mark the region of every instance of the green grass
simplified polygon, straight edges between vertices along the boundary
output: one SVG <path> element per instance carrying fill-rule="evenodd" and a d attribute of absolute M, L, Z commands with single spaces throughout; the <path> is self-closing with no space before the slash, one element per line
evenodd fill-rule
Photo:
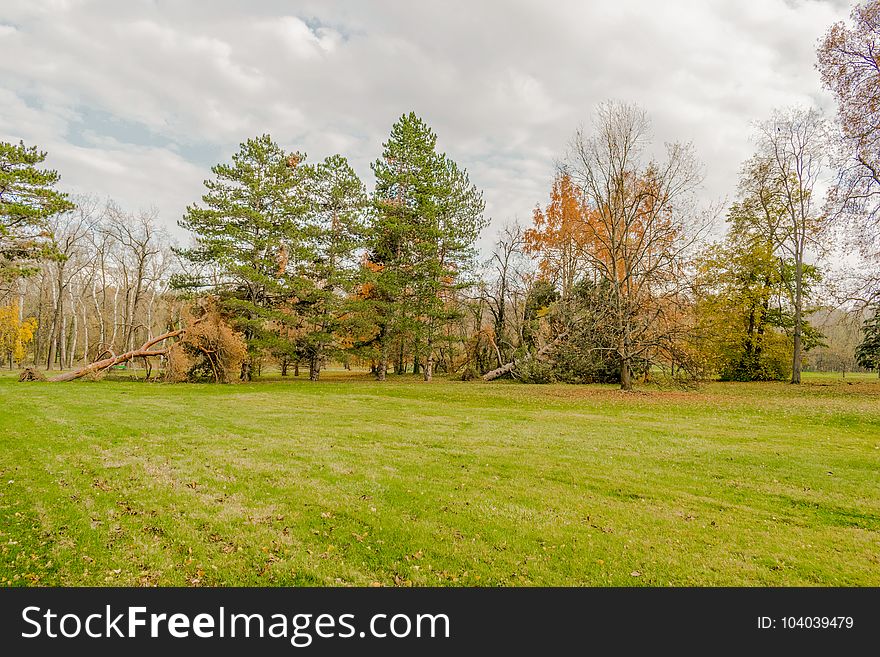
<path fill-rule="evenodd" d="M 384 386 L 359 376 L 319 382 L 277 379 L 244 385 L 171 385 L 128 382 L 19 383 L 10 376 L 0 377 L 0 585 L 732 585 L 880 585 L 880 385 L 874 375 L 807 375 L 805 385 L 712 383 L 693 391 L 645 389 L 627 395 L 608 387 L 436 381 L 429 385 L 392 376 Z"/>

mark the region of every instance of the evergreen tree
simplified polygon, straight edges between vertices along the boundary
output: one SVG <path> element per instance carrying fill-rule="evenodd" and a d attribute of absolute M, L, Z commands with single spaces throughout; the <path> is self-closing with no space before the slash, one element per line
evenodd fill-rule
<path fill-rule="evenodd" d="M 880 376 L 880 304 L 873 305 L 873 314 L 870 318 L 865 320 L 862 328 L 863 338 L 856 351 L 856 360 L 859 366 L 868 369 L 876 369 Z"/>
<path fill-rule="evenodd" d="M 210 288 L 221 297 L 224 310 L 231 315 L 235 327 L 243 333 L 248 344 L 249 358 L 242 366 L 241 379 L 251 379 L 253 363 L 263 352 L 287 348 L 299 323 L 291 307 L 297 291 L 297 274 L 310 258 L 310 246 L 303 219 L 308 211 L 307 185 L 310 169 L 300 164 L 305 156 L 300 153 L 286 153 L 267 134 L 242 143 L 231 164 L 219 164 L 211 168 L 215 178 L 205 181 L 206 192 L 202 197 L 204 206 L 190 205 L 179 224 L 196 235 L 194 247 L 179 251 L 191 264 L 211 270 L 214 279 L 208 281 L 204 275 L 177 280 L 178 286 Z"/>
<path fill-rule="evenodd" d="M 34 273 L 38 260 L 58 256 L 48 222 L 50 216 L 73 209 L 74 205 L 67 199 L 67 195 L 54 189 L 60 177 L 57 171 L 37 168 L 45 160 L 46 154 L 21 142 L 17 145 L 0 141 L 0 285 Z"/>
<path fill-rule="evenodd" d="M 454 290 L 467 283 L 465 275 L 475 255 L 474 243 L 486 222 L 482 215 L 484 207 L 481 193 L 470 182 L 466 172 L 445 155 L 436 151 L 436 134 L 413 112 L 401 117 L 393 127 L 381 158 L 371 165 L 377 180 L 374 195 L 374 220 L 370 232 L 370 258 L 372 277 L 372 296 L 378 319 L 378 377 L 384 378 L 391 346 L 396 341 L 411 340 L 416 359 L 425 354 L 425 380 L 432 379 L 435 343 L 444 324 L 454 317 L 449 302 Z"/>
<path fill-rule="evenodd" d="M 309 260 L 302 272 L 302 288 L 298 295 L 297 311 L 303 317 L 302 350 L 309 362 L 310 379 L 317 380 L 326 355 L 339 355 L 350 341 L 348 336 L 358 316 L 355 312 L 359 303 L 354 295 L 360 278 L 359 254 L 363 247 L 365 226 L 364 217 L 368 199 L 363 184 L 343 156 L 335 154 L 309 170 L 309 190 L 310 208 L 306 229 Z"/>

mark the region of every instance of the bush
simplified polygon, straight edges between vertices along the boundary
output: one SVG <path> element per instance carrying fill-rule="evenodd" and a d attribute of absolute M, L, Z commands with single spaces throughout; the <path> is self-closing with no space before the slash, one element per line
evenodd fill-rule
<path fill-rule="evenodd" d="M 514 373 L 514 377 L 525 383 L 530 383 L 543 384 L 556 382 L 555 368 L 553 363 L 541 360 L 529 360 L 516 366 Z"/>

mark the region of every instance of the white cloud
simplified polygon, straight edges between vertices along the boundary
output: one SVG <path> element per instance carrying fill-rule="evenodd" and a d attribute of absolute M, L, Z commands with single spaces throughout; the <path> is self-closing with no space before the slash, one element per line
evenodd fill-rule
<path fill-rule="evenodd" d="M 115 198 L 129 207 L 155 205 L 169 226 L 202 194 L 201 182 L 214 160 L 228 158 L 244 138 L 268 132 L 287 148 L 307 151 L 312 161 L 338 151 L 348 156 L 369 187 L 373 183 L 368 164 L 378 156 L 391 124 L 403 113 L 414 109 L 437 131 L 441 148 L 469 169 L 473 181 L 484 189 L 488 213 L 499 223 L 516 215 L 527 222 L 535 205 L 547 196 L 554 166 L 574 128 L 588 121 L 594 105 L 608 97 L 640 102 L 653 117 L 656 141 L 692 141 L 707 168 L 705 196 L 713 200 L 734 191 L 739 163 L 750 154 L 750 122 L 764 118 L 774 106 L 815 103 L 830 107 L 814 68 L 816 42 L 828 26 L 848 13 L 847 3 L 804 0 L 687 1 L 609 0 L 602 2 L 469 2 L 419 3 L 342 1 L 169 3 L 45 2 L 6 2 L 0 11 L 0 139 L 24 139 L 47 150 L 65 185 Z"/>

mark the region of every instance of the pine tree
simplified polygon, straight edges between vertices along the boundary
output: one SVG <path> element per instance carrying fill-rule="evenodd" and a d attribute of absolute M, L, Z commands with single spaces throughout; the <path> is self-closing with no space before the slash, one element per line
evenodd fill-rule
<path fill-rule="evenodd" d="M 868 369 L 876 369 L 880 376 L 880 304 L 875 304 L 873 308 L 873 314 L 870 318 L 865 320 L 862 328 L 863 338 L 856 351 L 856 360 L 859 366 Z"/>
<path fill-rule="evenodd" d="M 326 355 L 340 355 L 348 341 L 347 337 L 358 316 L 355 311 L 358 305 L 355 294 L 360 277 L 359 253 L 363 247 L 365 226 L 364 217 L 368 201 L 364 185 L 342 155 L 333 155 L 309 170 L 309 190 L 310 208 L 306 227 L 309 259 L 302 272 L 302 289 L 298 295 L 297 311 L 303 318 L 302 349 L 309 362 L 310 379 L 317 380 Z"/>
<path fill-rule="evenodd" d="M 202 198 L 204 206 L 190 205 L 179 225 L 193 232 L 196 237 L 194 247 L 179 252 L 192 264 L 210 271 L 214 279 L 209 280 L 204 274 L 176 280 L 179 287 L 208 288 L 221 297 L 224 310 L 231 315 L 235 327 L 243 332 L 249 348 L 249 358 L 242 367 L 242 379 L 250 380 L 254 361 L 264 352 L 290 346 L 291 328 L 298 328 L 291 307 L 296 294 L 297 272 L 309 258 L 309 245 L 303 220 L 308 210 L 307 184 L 309 169 L 301 164 L 305 156 L 300 153 L 286 153 L 267 134 L 242 143 L 231 164 L 219 164 L 211 168 L 215 178 L 204 182 L 207 191 Z"/>
<path fill-rule="evenodd" d="M 409 339 L 418 360 L 422 348 L 425 359 L 425 380 L 430 380 L 433 373 L 434 347 L 442 326 L 455 315 L 448 309 L 451 294 L 465 282 L 464 275 L 472 263 L 475 252 L 474 243 L 486 222 L 482 215 L 484 207 L 481 193 L 470 183 L 467 173 L 444 154 L 436 151 L 436 134 L 413 112 L 401 117 L 393 127 L 381 158 L 371 165 L 377 180 L 374 195 L 374 220 L 370 232 L 370 270 L 373 274 L 372 296 L 378 319 L 378 377 L 384 379 L 391 345 Z"/>
<path fill-rule="evenodd" d="M 74 205 L 67 199 L 67 195 L 54 189 L 60 177 L 56 171 L 36 167 L 46 159 L 46 153 L 24 145 L 23 141 L 16 145 L 0 141 L 0 284 L 7 283 L 36 272 L 36 263 L 43 258 L 58 257 L 48 222 L 49 217 L 73 209 Z"/>

